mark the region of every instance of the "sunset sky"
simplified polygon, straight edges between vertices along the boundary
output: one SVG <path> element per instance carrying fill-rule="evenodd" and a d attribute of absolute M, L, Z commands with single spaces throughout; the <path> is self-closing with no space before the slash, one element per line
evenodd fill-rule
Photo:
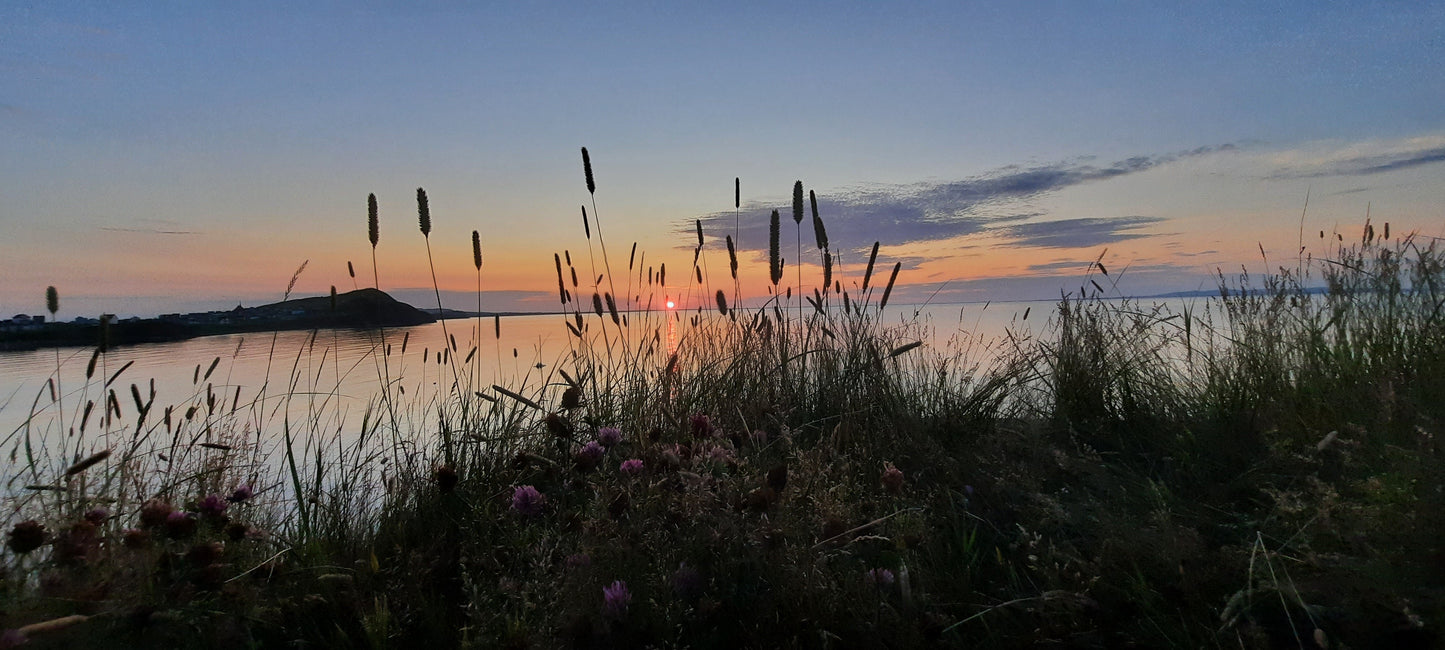
<path fill-rule="evenodd" d="M 880 265 L 903 264 L 895 300 L 1039 300 L 1079 286 L 1089 262 L 1102 256 L 1123 293 L 1146 294 L 1213 287 L 1213 273 L 1265 272 L 1295 261 L 1300 242 L 1321 254 L 1320 230 L 1356 241 L 1366 216 L 1400 234 L 1445 238 L 1445 3 L 978 3 L 591 3 L 337 3 L 3 2 L 0 18 L 0 315 L 43 312 L 46 285 L 59 289 L 62 320 L 108 312 L 143 315 L 275 302 L 304 260 L 294 296 L 350 289 L 349 259 L 363 287 L 372 284 L 365 197 L 376 192 L 381 210 L 380 286 L 421 307 L 433 300 L 424 240 L 417 228 L 415 188 L 430 194 L 436 274 L 451 307 L 476 307 L 469 233 L 482 232 L 484 309 L 556 309 L 553 253 L 568 249 L 583 276 L 590 268 L 579 206 L 592 210 L 578 148 L 588 146 L 597 173 L 596 206 L 619 284 L 633 241 L 650 266 L 666 261 L 671 285 L 685 285 L 700 218 L 711 285 L 729 285 L 723 235 L 734 233 L 734 177 L 741 178 L 742 279 L 753 296 L 765 293 L 768 212 L 780 208 L 791 281 L 797 235 L 790 218 L 793 181 L 815 192 L 846 283 L 857 283 L 870 245 L 881 242 Z M 810 222 L 803 221 L 804 262 L 816 265 Z"/>

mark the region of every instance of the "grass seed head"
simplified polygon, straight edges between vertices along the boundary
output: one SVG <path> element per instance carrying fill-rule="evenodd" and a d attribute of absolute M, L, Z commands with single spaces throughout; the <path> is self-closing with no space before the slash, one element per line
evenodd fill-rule
<path fill-rule="evenodd" d="M 368 224 L 369 240 L 374 249 L 379 241 L 379 232 L 378 211 L 376 198 L 374 193 L 369 195 L 368 200 Z"/>
<path fill-rule="evenodd" d="M 583 159 L 585 177 L 587 188 L 590 194 L 595 194 L 596 187 L 589 153 L 586 147 L 582 147 L 581 151 Z"/>
<path fill-rule="evenodd" d="M 431 218 L 428 199 L 424 189 L 419 187 L 417 190 L 417 198 L 419 221 L 420 230 L 424 236 L 428 236 L 431 231 Z"/>
<path fill-rule="evenodd" d="M 793 218 L 796 224 L 800 224 L 803 219 L 804 208 L 803 203 L 803 186 L 800 180 L 795 181 L 793 191 Z"/>

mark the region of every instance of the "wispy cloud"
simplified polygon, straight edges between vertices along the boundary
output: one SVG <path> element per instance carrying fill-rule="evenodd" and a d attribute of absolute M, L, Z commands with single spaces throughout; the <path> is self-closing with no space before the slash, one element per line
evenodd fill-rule
<path fill-rule="evenodd" d="M 1275 180 L 1343 176 L 1367 176 L 1410 169 L 1445 162 L 1445 144 L 1438 138 L 1420 138 L 1380 151 L 1368 151 L 1369 146 L 1359 146 L 1302 160 L 1290 159 L 1281 160 L 1276 170 L 1267 177 Z"/>
<path fill-rule="evenodd" d="M 199 235 L 204 233 L 199 231 L 177 230 L 166 230 L 150 228 L 132 228 L 110 227 L 100 227 L 100 230 L 111 232 L 118 232 L 148 234 L 173 235 Z"/>
<path fill-rule="evenodd" d="M 1113 218 L 1076 218 L 1014 225 L 1001 229 L 1007 240 L 1005 245 L 1053 248 L 1086 248 L 1148 236 L 1137 231 L 1145 226 L 1165 221 L 1160 217 L 1128 216 Z"/>
<path fill-rule="evenodd" d="M 1026 270 L 1032 273 L 1049 274 L 1059 271 L 1072 272 L 1081 272 L 1090 266 L 1093 260 L 1064 260 L 1046 263 L 1034 264 L 1028 266 Z"/>
<path fill-rule="evenodd" d="M 832 243 L 857 249 L 878 241 L 887 246 L 937 241 L 986 232 L 1016 239 L 1016 245 L 1038 245 L 1051 247 L 1088 246 L 1144 236 L 1130 231 L 1159 220 L 1140 216 L 1115 219 L 1076 219 L 1033 228 L 1023 222 L 1048 215 L 1026 205 L 1029 200 L 1073 186 L 1135 174 L 1184 158 L 1235 149 L 1227 144 L 1175 153 L 1133 157 L 1100 166 L 1087 159 L 1032 166 L 1008 165 L 976 177 L 955 181 L 867 187 L 818 196 L 819 209 Z M 738 245 L 741 250 L 763 250 L 768 242 L 768 214 L 778 208 L 786 221 L 791 221 L 791 206 L 787 203 L 749 202 L 738 214 Z M 705 233 L 719 239 L 734 232 L 734 212 L 718 212 L 701 217 Z M 1068 236 L 1048 236 L 1061 224 L 1070 229 Z M 805 225 L 804 241 L 814 241 L 810 217 Z M 691 220 L 676 227 L 679 234 L 690 233 L 693 227 Z"/>

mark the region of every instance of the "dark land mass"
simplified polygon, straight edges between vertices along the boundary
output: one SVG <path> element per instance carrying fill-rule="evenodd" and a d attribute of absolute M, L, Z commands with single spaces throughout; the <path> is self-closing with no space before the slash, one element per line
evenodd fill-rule
<path fill-rule="evenodd" d="M 233 310 L 182 314 L 166 314 L 152 319 L 126 319 L 105 324 L 93 319 L 12 328 L 0 332 L 0 349 L 17 350 L 57 346 L 114 345 L 173 341 L 212 335 L 266 331 L 331 328 L 361 328 L 410 326 L 436 322 L 435 317 L 410 305 L 397 301 L 382 291 L 368 288 L 336 295 L 334 300 L 329 296 L 296 299 L 250 308 L 238 306 Z"/>

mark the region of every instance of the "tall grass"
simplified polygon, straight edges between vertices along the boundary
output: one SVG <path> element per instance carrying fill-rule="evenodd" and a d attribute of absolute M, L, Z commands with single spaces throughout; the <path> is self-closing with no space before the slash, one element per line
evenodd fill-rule
<path fill-rule="evenodd" d="M 922 319 L 891 326 L 883 317 L 902 266 L 896 261 L 877 299 L 876 242 L 861 277 L 834 268 L 823 221 L 810 194 L 822 272 L 808 315 L 784 302 L 778 211 L 770 215 L 769 298 L 752 307 L 738 297 L 736 240 L 727 236 L 734 300 L 706 274 L 702 228 L 688 282 L 703 297 L 686 310 L 648 309 L 669 297 L 665 266 L 647 270 L 619 307 L 607 254 L 589 306 L 569 251 L 553 255 L 568 350 L 486 387 L 481 380 L 481 320 L 465 353 L 448 332 L 440 348 L 377 345 L 361 360 L 344 361 L 314 333 L 289 361 L 284 384 L 246 399 L 215 374 L 222 359 L 196 364 L 191 395 L 166 408 L 136 382 L 124 407 L 98 348 L 81 388 L 76 441 L 60 425 L 60 395 L 37 394 L 28 424 L 0 441 L 12 453 L 1 624 L 40 642 L 99 645 L 594 646 L 776 647 L 781 646 L 1296 646 L 1323 639 L 1356 647 L 1426 645 L 1439 640 L 1438 543 L 1445 503 L 1438 469 L 1445 374 L 1445 265 L 1435 245 L 1411 236 L 1328 242 L 1321 256 L 1266 275 L 1219 279 L 1220 295 L 1177 311 L 1104 293 L 1114 280 L 1100 258 L 1082 283 L 1097 289 L 1063 297 L 1043 330 L 986 342 Z M 364 363 L 375 365 L 379 387 L 358 417 L 343 406 L 340 385 Z M 801 184 L 794 187 L 801 303 Z M 375 269 L 377 206 L 370 197 L 367 222 Z M 97 405 L 105 415 L 99 436 L 83 438 Z M 429 212 L 419 191 L 420 227 L 429 244 Z M 481 237 L 472 233 L 480 305 Z M 583 149 L 588 192 L 595 193 L 590 157 Z"/>

